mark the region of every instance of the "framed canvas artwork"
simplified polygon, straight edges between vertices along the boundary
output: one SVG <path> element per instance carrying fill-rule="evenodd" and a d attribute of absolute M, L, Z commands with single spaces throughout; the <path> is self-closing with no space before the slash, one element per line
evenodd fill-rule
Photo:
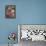
<path fill-rule="evenodd" d="M 16 5 L 6 5 L 5 8 L 5 17 L 8 18 L 16 18 Z"/>

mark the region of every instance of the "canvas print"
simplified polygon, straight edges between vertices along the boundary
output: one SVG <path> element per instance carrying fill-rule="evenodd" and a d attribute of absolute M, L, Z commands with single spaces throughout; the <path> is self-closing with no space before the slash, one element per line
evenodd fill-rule
<path fill-rule="evenodd" d="M 28 24 L 19 24 L 18 27 L 18 31 L 19 35 L 18 36 L 20 44 L 19 46 L 35 46 L 33 45 L 38 46 L 36 45 L 40 46 L 41 45 L 42 46 L 44 42 L 45 43 L 46 43 L 46 25 L 39 25 L 35 24 L 37 25 L 32 24 L 34 25 Z M 46 46 L 46 45 L 45 45 L 45 46 Z"/>
<path fill-rule="evenodd" d="M 6 5 L 5 8 L 5 17 L 8 18 L 16 18 L 16 5 Z"/>
<path fill-rule="evenodd" d="M 28 25 L 24 24 L 26 25 L 19 25 L 20 29 L 19 32 L 20 30 L 20 40 L 25 40 L 38 41 L 46 41 L 46 25 Z"/>

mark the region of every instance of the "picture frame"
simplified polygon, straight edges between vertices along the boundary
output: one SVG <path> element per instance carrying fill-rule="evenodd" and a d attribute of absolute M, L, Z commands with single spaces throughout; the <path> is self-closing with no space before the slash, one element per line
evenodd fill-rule
<path fill-rule="evenodd" d="M 6 5 L 5 8 L 5 18 L 16 18 L 16 5 Z"/>

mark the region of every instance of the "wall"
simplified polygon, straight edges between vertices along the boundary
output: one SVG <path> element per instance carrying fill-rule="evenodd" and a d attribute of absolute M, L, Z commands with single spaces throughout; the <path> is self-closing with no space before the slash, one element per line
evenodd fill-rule
<path fill-rule="evenodd" d="M 12 31 L 16 32 L 18 31 L 17 28 L 17 24 L 46 24 L 46 0 L 0 0 L 0 44 L 3 43 L 8 43 L 8 41 L 7 37 L 10 31 L 11 33 L 11 31 L 14 32 Z M 5 16 L 5 5 L 7 5 L 8 4 L 15 4 L 16 6 L 16 19 L 6 19 Z M 17 42 L 17 41 L 16 40 L 16 42 Z"/>

